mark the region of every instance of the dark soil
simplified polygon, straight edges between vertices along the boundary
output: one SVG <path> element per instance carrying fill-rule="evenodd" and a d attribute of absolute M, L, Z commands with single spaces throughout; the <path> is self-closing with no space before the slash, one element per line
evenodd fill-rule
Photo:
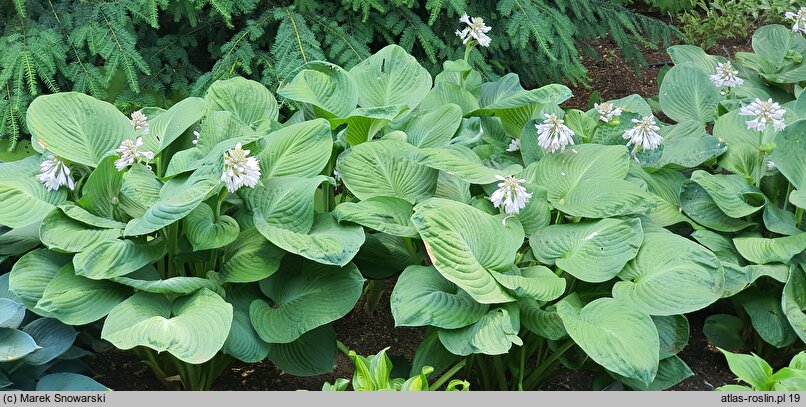
<path fill-rule="evenodd" d="M 562 107 L 588 110 L 591 93 L 597 90 L 600 100 L 611 100 L 634 94 L 650 97 L 658 94 L 657 76 L 662 67 L 672 63 L 664 50 L 645 49 L 644 56 L 649 66 L 637 72 L 624 60 L 611 38 L 593 40 L 589 44 L 599 55 L 595 57 L 582 57 L 583 64 L 588 68 L 591 79 L 589 86 L 573 89 L 574 97 Z M 338 338 L 349 348 L 362 355 L 371 355 L 387 347 L 389 355 L 401 355 L 410 361 L 423 336 L 423 330 L 414 328 L 396 328 L 390 312 L 389 297 L 394 282 L 392 278 L 387 282 L 385 293 L 375 314 L 366 312 L 362 302 L 349 314 L 333 324 Z M 236 363 L 215 382 L 213 390 L 320 390 L 325 381 L 333 382 L 337 378 L 351 378 L 353 369 L 350 359 L 339 353 L 333 373 L 310 377 L 301 377 L 285 374 L 267 361 L 255 364 Z M 678 356 L 687 363 L 695 374 L 670 390 L 707 391 L 732 382 L 733 378 L 722 355 L 710 346 L 702 331 L 703 321 L 709 312 L 702 311 L 689 316 L 691 335 L 689 344 Z M 164 390 L 162 386 L 149 369 L 130 352 L 113 350 L 88 357 L 87 361 L 96 372 L 98 381 L 116 390 Z M 592 390 L 593 372 L 584 370 L 574 371 L 565 370 L 558 373 L 542 386 L 541 390 L 554 391 Z M 745 38 L 727 40 L 706 51 L 711 54 L 732 57 L 737 51 L 750 51 L 750 35 L 756 27 L 749 27 Z"/>

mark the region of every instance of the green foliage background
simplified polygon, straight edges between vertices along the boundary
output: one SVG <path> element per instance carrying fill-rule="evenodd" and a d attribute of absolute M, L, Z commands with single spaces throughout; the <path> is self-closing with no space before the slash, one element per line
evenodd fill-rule
<path fill-rule="evenodd" d="M 290 80 L 303 63 L 314 60 L 328 60 L 348 69 L 385 45 L 395 42 L 420 59 L 433 75 L 441 69 L 439 61 L 459 58 L 464 50 L 455 32 L 461 25 L 457 19 L 463 12 L 482 17 L 493 28 L 491 48 L 473 52 L 471 62 L 489 79 L 505 72 L 517 72 L 526 87 L 565 80 L 573 85 L 585 81 L 587 73 L 579 60 L 578 45 L 585 39 L 610 33 L 629 61 L 642 63 L 639 44 L 669 40 L 676 31 L 671 27 L 607 0 L 514 0 L 492 1 L 445 0 L 352 0 L 330 1 L 299 0 L 288 2 L 251 0 L 86 0 L 12 0 L 0 6 L 0 135 L 12 138 L 12 145 L 25 130 L 25 112 L 30 101 L 41 93 L 77 90 L 114 103 L 125 112 L 149 105 L 168 106 L 186 96 L 202 94 L 213 81 L 239 75 L 252 78 L 273 89 Z"/>

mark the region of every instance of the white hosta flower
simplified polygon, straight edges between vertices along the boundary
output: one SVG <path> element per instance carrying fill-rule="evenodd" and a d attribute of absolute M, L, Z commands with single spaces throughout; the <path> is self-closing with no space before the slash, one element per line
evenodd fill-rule
<path fill-rule="evenodd" d="M 782 130 L 786 127 L 783 116 L 787 112 L 779 104 L 771 99 L 765 102 L 757 97 L 752 103 L 740 109 L 740 115 L 750 116 L 754 116 L 754 119 L 745 122 L 749 130 L 764 131 L 767 125 L 771 123 L 776 131 Z"/>
<path fill-rule="evenodd" d="M 524 207 L 533 194 L 528 193 L 522 183 L 527 181 L 524 179 L 517 179 L 513 177 L 504 177 L 496 174 L 496 178 L 502 182 L 498 183 L 498 189 L 489 197 L 495 208 L 503 206 L 507 215 L 512 215 L 517 214 Z"/>
<path fill-rule="evenodd" d="M 794 21 L 792 28 L 792 32 L 800 32 L 806 35 L 806 7 L 802 7 L 796 12 L 786 12 L 785 15 L 786 18 Z"/>
<path fill-rule="evenodd" d="M 333 176 L 336 182 L 340 182 L 341 180 L 340 172 L 336 169 L 334 167 L 333 172 Z"/>
<path fill-rule="evenodd" d="M 148 162 L 154 158 L 154 153 L 149 151 L 140 151 L 139 149 L 143 144 L 142 137 L 138 137 L 135 141 L 128 139 L 124 140 L 116 151 L 121 155 L 119 159 L 115 161 L 115 166 L 118 171 L 121 171 L 127 167 L 132 165 L 136 162 L 138 162 L 142 159 Z"/>
<path fill-rule="evenodd" d="M 718 87 L 735 87 L 743 84 L 743 80 L 737 76 L 739 72 L 731 65 L 730 61 L 725 63 L 718 63 L 716 69 L 716 73 L 709 77 L 713 84 Z"/>
<path fill-rule="evenodd" d="M 52 191 L 58 190 L 61 185 L 67 186 L 70 190 L 74 190 L 75 186 L 74 180 L 72 178 L 71 171 L 64 161 L 54 156 L 53 156 L 41 162 L 40 167 L 40 174 L 38 174 L 36 178 L 43 183 L 47 190 Z"/>
<path fill-rule="evenodd" d="M 134 129 L 136 131 L 140 130 L 140 135 L 147 135 L 149 132 L 148 124 L 148 120 L 145 114 L 140 111 L 136 111 L 131 114 L 130 122 Z"/>
<path fill-rule="evenodd" d="M 633 145 L 632 154 L 635 155 L 639 148 L 645 150 L 653 150 L 657 148 L 663 139 L 657 132 L 661 129 L 656 124 L 654 117 L 650 115 L 641 118 L 640 120 L 636 119 L 632 119 L 632 123 L 636 125 L 631 129 L 625 131 L 623 138 L 629 140 L 626 145 L 628 146 Z"/>
<path fill-rule="evenodd" d="M 240 142 L 234 148 L 227 151 L 224 156 L 224 170 L 221 179 L 225 184 L 228 191 L 232 193 L 236 191 L 243 186 L 252 187 L 256 186 L 261 174 L 260 175 L 259 161 L 254 157 L 247 157 L 251 150 L 243 150 Z"/>
<path fill-rule="evenodd" d="M 461 16 L 460 21 L 468 25 L 461 31 L 456 30 L 456 34 L 463 40 L 463 44 L 467 44 L 472 39 L 476 40 L 481 46 L 488 47 L 490 44 L 491 38 L 485 34 L 490 31 L 491 27 L 485 25 L 483 19 L 479 17 L 470 18 L 466 13 Z"/>
<path fill-rule="evenodd" d="M 601 104 L 595 103 L 593 108 L 599 113 L 599 119 L 603 122 L 607 123 L 611 121 L 613 117 L 620 116 L 622 112 L 622 109 L 614 106 L 614 105 L 608 102 L 606 102 Z"/>
<path fill-rule="evenodd" d="M 768 170 L 772 171 L 777 169 L 777 167 L 775 163 L 771 160 L 768 160 L 766 164 Z"/>
<path fill-rule="evenodd" d="M 558 118 L 555 114 L 543 114 L 546 118 L 541 125 L 536 124 L 536 128 L 538 133 L 538 144 L 548 152 L 553 153 L 559 150 L 563 151 L 567 145 L 574 145 L 573 139 L 574 133 L 570 128 L 565 125 L 563 120 Z"/>
<path fill-rule="evenodd" d="M 192 144 L 197 145 L 199 141 L 200 133 L 199 131 L 194 130 L 193 132 L 194 136 L 194 140 L 192 140 Z"/>
<path fill-rule="evenodd" d="M 508 146 L 506 150 L 508 152 L 512 152 L 519 151 L 520 149 L 520 140 L 518 139 L 513 139 Z"/>

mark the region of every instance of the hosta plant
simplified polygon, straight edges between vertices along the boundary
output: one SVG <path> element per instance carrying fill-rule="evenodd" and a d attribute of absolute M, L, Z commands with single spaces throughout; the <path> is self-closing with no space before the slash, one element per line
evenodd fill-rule
<path fill-rule="evenodd" d="M 386 353 L 387 347 L 374 355 L 366 357 L 357 354 L 353 351 L 348 351 L 348 355 L 354 364 L 354 372 L 351 381 L 343 378 L 336 379 L 333 383 L 327 382 L 322 386 L 322 391 L 346 391 L 351 384 L 353 391 L 421 391 L 438 390 L 445 384 L 445 391 L 470 391 L 470 383 L 459 379 L 450 379 L 462 366 L 453 369 L 429 384 L 429 376 L 433 371 L 432 366 L 423 366 L 420 373 L 409 378 L 395 376 L 393 362 Z"/>
<path fill-rule="evenodd" d="M 76 329 L 53 318 L 36 318 L 26 311 L 25 307 L 16 296 L 8 291 L 9 274 L 2 274 L 0 278 L 0 391 L 64 391 L 106 391 L 108 388 L 89 377 L 80 373 L 89 373 L 89 369 L 78 359 L 90 353 L 74 345 L 77 334 Z"/>
<path fill-rule="evenodd" d="M 351 261 L 366 239 L 360 226 L 340 223 L 327 211 L 334 181 L 330 175 L 335 151 L 329 123 L 323 119 L 301 120 L 301 115 L 280 124 L 274 94 L 257 83 L 238 78 L 215 83 L 204 98 L 187 98 L 168 110 L 146 107 L 127 118 L 110 104 L 79 93 L 62 93 L 36 98 L 26 116 L 38 153 L 24 159 L 0 164 L 0 195 L 6 209 L 0 214 L 2 255 L 20 256 L 10 273 L 10 289 L 31 312 L 74 326 L 103 320 L 102 338 L 121 349 L 134 349 L 169 386 L 204 390 L 235 359 L 253 363 L 268 358 L 280 368 L 292 374 L 316 374 L 332 370 L 336 354 L 335 334 L 329 323 L 345 315 L 357 302 L 365 279 Z"/>

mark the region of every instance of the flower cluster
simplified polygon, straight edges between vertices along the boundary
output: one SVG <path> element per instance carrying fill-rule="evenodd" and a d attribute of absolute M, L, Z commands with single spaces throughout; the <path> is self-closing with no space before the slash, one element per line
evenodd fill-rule
<path fill-rule="evenodd" d="M 256 186 L 261 174 L 259 166 L 259 161 L 254 157 L 247 157 L 251 150 L 243 150 L 241 143 L 237 143 L 235 147 L 227 151 L 224 156 L 224 170 L 221 179 L 225 184 L 228 191 L 232 193 L 236 191 L 243 186 L 252 187 Z"/>
<path fill-rule="evenodd" d="M 41 182 L 42 182 L 48 191 L 54 191 L 58 189 L 62 186 L 67 186 L 70 190 L 74 190 L 75 186 L 74 180 L 72 178 L 70 169 L 63 160 L 55 156 L 51 156 L 40 163 L 40 173 L 35 177 Z"/>
<path fill-rule="evenodd" d="M 558 118 L 555 114 L 543 114 L 547 118 L 540 124 L 535 124 L 538 134 L 538 144 L 550 153 L 558 151 L 563 151 L 567 145 L 574 145 L 573 139 L 574 133 L 570 128 L 565 125 L 563 120 Z"/>
<path fill-rule="evenodd" d="M 142 137 L 138 137 L 135 141 L 128 139 L 124 140 L 115 152 L 120 153 L 120 158 L 114 163 L 117 170 L 121 171 L 127 167 L 132 165 L 136 162 L 138 162 L 142 159 L 148 162 L 154 158 L 154 153 L 149 151 L 140 151 L 140 147 L 142 147 L 143 143 Z"/>
<path fill-rule="evenodd" d="M 524 208 L 526 204 L 532 196 L 522 184 L 527 181 L 524 179 L 517 179 L 511 176 L 507 178 L 496 174 L 496 178 L 502 182 L 498 183 L 498 189 L 489 197 L 495 208 L 503 206 L 505 213 L 510 216 L 519 213 L 520 210 Z"/>
<path fill-rule="evenodd" d="M 731 65 L 730 61 L 725 63 L 718 63 L 716 69 L 716 73 L 710 76 L 710 79 L 715 86 L 720 87 L 735 87 L 743 84 L 743 80 L 737 76 L 739 72 Z"/>
<path fill-rule="evenodd" d="M 663 139 L 658 133 L 660 127 L 656 125 L 655 118 L 651 115 L 640 118 L 640 120 L 636 119 L 632 119 L 632 123 L 635 123 L 634 127 L 626 131 L 623 136 L 624 139 L 628 139 L 627 146 L 633 145 L 632 154 L 634 157 L 639 149 L 648 150 L 653 150 L 657 148 Z"/>
<path fill-rule="evenodd" d="M 795 21 L 792 27 L 792 32 L 800 32 L 806 35 L 806 7 L 802 7 L 796 12 L 785 12 L 785 18 Z"/>
<path fill-rule="evenodd" d="M 460 19 L 459 21 L 468 25 L 461 31 L 456 30 L 456 34 L 463 40 L 463 44 L 467 44 L 471 40 L 475 40 L 480 45 L 486 47 L 490 46 L 491 38 L 485 34 L 490 31 L 491 27 L 485 25 L 483 19 L 479 17 L 474 17 L 471 19 L 465 12 Z"/>
<path fill-rule="evenodd" d="M 136 111 L 131 114 L 130 122 L 136 132 L 139 131 L 139 135 L 147 135 L 149 132 L 148 121 L 146 115 L 140 111 Z"/>
<path fill-rule="evenodd" d="M 506 150 L 508 152 L 512 152 L 519 151 L 520 149 L 520 140 L 518 139 L 512 139 Z"/>
<path fill-rule="evenodd" d="M 745 121 L 749 130 L 764 131 L 767 125 L 771 124 L 776 131 L 782 131 L 786 126 L 783 116 L 786 112 L 779 104 L 770 98 L 766 102 L 756 98 L 752 103 L 740 109 L 740 115 L 747 116 L 755 116 L 752 120 Z"/>
<path fill-rule="evenodd" d="M 595 103 L 593 108 L 599 113 L 599 118 L 602 122 L 609 123 L 613 118 L 621 115 L 622 109 L 614 106 L 613 103 L 605 102 L 601 104 Z"/>

